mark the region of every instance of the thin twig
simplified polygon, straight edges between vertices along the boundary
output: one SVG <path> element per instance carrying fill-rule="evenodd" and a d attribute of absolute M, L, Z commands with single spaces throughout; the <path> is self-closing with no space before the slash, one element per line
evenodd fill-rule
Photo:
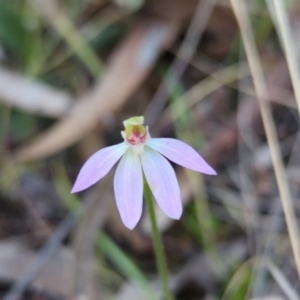
<path fill-rule="evenodd" d="M 248 67 L 244 66 L 239 75 L 238 70 L 238 65 L 234 64 L 217 71 L 193 86 L 193 87 L 177 99 L 177 101 L 169 105 L 160 115 L 160 119 L 157 125 L 153 129 L 152 127 L 152 132 L 159 128 L 169 125 L 173 121 L 174 121 L 187 111 L 186 110 L 191 108 L 213 92 L 224 86 L 233 82 L 240 78 L 249 76 L 249 72 Z M 184 108 L 179 107 L 182 102 L 186 103 L 185 104 Z M 171 110 L 173 113 L 169 114 Z M 178 109 L 175 108 L 178 107 Z"/>
<path fill-rule="evenodd" d="M 80 212 L 78 209 L 74 212 L 69 214 L 61 223 L 54 234 L 48 240 L 41 250 L 37 258 L 33 261 L 25 272 L 20 278 L 13 286 L 11 290 L 4 296 L 3 300 L 18 300 L 22 295 L 27 288 L 37 277 L 43 269 L 47 263 L 56 252 L 58 250 L 66 236 L 67 236 L 76 223 Z"/>
<path fill-rule="evenodd" d="M 181 45 L 178 52 L 177 57 L 173 63 L 170 67 L 162 83 L 159 87 L 152 99 L 149 106 L 144 114 L 146 119 L 147 124 L 150 126 L 154 124 L 159 113 L 162 110 L 168 99 L 169 94 L 173 91 L 187 67 L 188 63 L 192 58 L 196 50 L 198 44 L 206 27 L 210 17 L 215 4 L 216 0 L 204 0 L 199 2 L 195 13 L 185 36 L 184 40 Z"/>
<path fill-rule="evenodd" d="M 300 244 L 299 235 L 296 218 L 291 195 L 283 162 L 281 157 L 276 130 L 269 103 L 266 101 L 269 96 L 258 53 L 255 44 L 252 30 L 244 1 L 238 0 L 230 0 L 241 31 L 241 34 L 253 79 L 255 89 L 257 94 L 262 116 L 263 123 L 266 133 L 267 140 L 269 145 L 276 178 L 282 203 L 290 239 L 298 273 L 300 277 Z"/>
<path fill-rule="evenodd" d="M 282 45 L 284 49 L 285 55 L 287 61 L 295 95 L 296 102 L 298 107 L 298 111 L 300 114 L 300 82 L 299 65 L 294 45 L 294 40 L 292 36 L 289 23 L 285 5 L 284 5 L 283 1 L 273 0 L 273 5 L 278 24 L 279 25 L 274 27 L 278 30 L 281 38 Z"/>
<path fill-rule="evenodd" d="M 274 278 L 288 299 L 293 300 L 299 300 L 299 295 L 298 297 L 297 293 L 291 284 L 280 269 L 271 261 L 267 261 L 266 263 L 267 267 Z"/>

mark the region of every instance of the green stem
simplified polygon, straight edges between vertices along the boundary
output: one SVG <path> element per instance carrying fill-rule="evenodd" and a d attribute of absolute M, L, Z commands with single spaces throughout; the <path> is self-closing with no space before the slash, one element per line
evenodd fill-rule
<path fill-rule="evenodd" d="M 164 253 L 161 238 L 158 230 L 153 201 L 151 191 L 148 184 L 146 180 L 144 182 L 144 193 L 147 206 L 150 217 L 154 247 L 156 257 L 156 261 L 159 273 L 161 278 L 164 295 L 166 300 L 174 300 L 173 296 L 170 290 L 168 280 L 168 273 L 165 254 Z"/>

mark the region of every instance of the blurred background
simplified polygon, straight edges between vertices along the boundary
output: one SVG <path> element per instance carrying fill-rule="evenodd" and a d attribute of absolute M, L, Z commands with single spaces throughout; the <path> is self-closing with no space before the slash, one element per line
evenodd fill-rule
<path fill-rule="evenodd" d="M 218 171 L 218 176 L 206 176 L 174 166 L 180 184 L 184 213 L 179 221 L 171 220 L 157 208 L 157 219 L 168 261 L 171 288 L 177 300 L 251 299 L 266 300 L 300 299 L 300 285 L 294 255 L 300 256 L 297 216 L 299 212 L 300 174 L 300 147 L 298 99 L 300 86 L 298 71 L 300 31 L 300 4 L 298 0 L 201 0 L 0 0 L 0 299 L 56 299 L 122 299 L 126 300 L 163 299 L 154 253 L 147 211 L 133 232 L 125 228 L 116 209 L 112 183 L 114 170 L 97 184 L 79 195 L 71 195 L 70 190 L 82 165 L 90 155 L 99 149 L 122 141 L 123 120 L 135 115 L 144 115 L 152 137 L 175 137 L 192 145 Z"/>

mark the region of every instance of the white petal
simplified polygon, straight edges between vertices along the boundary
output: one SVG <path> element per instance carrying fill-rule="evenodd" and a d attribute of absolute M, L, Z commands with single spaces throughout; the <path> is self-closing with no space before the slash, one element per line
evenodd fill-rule
<path fill-rule="evenodd" d="M 147 143 L 148 146 L 155 150 L 159 152 L 170 160 L 177 164 L 192 170 L 196 171 L 210 175 L 215 175 L 217 174 L 213 168 L 199 155 L 197 151 L 187 144 L 179 140 L 170 138 L 151 138 Z"/>
<path fill-rule="evenodd" d="M 174 219 L 179 219 L 182 213 L 182 206 L 180 198 L 180 191 L 177 179 L 174 171 L 172 167 L 168 161 L 160 154 L 147 146 L 144 147 L 144 152 L 141 156 L 141 161 L 145 176 L 155 198 L 158 204 L 163 211 L 170 217 Z"/>
<path fill-rule="evenodd" d="M 81 191 L 89 187 L 94 184 L 105 176 L 111 169 L 114 165 L 126 151 L 128 147 L 124 142 L 119 144 L 101 149 L 101 150 L 93 154 L 86 162 L 81 169 L 74 185 L 71 192 L 73 193 Z"/>
<path fill-rule="evenodd" d="M 117 168 L 116 173 L 114 179 L 114 187 L 116 200 L 118 209 L 122 220 L 126 227 L 130 229 L 134 228 L 138 222 L 140 218 L 142 213 L 143 195 L 143 177 L 141 165 L 139 156 L 131 149 L 129 149 L 122 158 Z"/>

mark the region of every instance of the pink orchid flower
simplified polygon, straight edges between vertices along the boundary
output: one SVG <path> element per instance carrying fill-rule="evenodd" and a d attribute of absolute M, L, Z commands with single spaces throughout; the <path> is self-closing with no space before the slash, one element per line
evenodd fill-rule
<path fill-rule="evenodd" d="M 151 138 L 147 127 L 144 126 L 144 117 L 133 117 L 123 122 L 126 130 L 121 132 L 124 142 L 116 145 L 104 148 L 92 155 L 83 166 L 72 189 L 72 193 L 78 192 L 88 188 L 104 177 L 121 157 L 114 179 L 114 188 L 117 205 L 121 218 L 126 227 L 133 230 L 142 215 L 143 197 L 143 173 L 159 206 L 170 218 L 179 219 L 182 213 L 182 206 L 180 198 L 180 191 L 174 170 L 166 158 L 182 166 L 192 170 L 210 175 L 216 175 L 216 173 L 193 148 L 177 139 L 167 138 Z"/>

